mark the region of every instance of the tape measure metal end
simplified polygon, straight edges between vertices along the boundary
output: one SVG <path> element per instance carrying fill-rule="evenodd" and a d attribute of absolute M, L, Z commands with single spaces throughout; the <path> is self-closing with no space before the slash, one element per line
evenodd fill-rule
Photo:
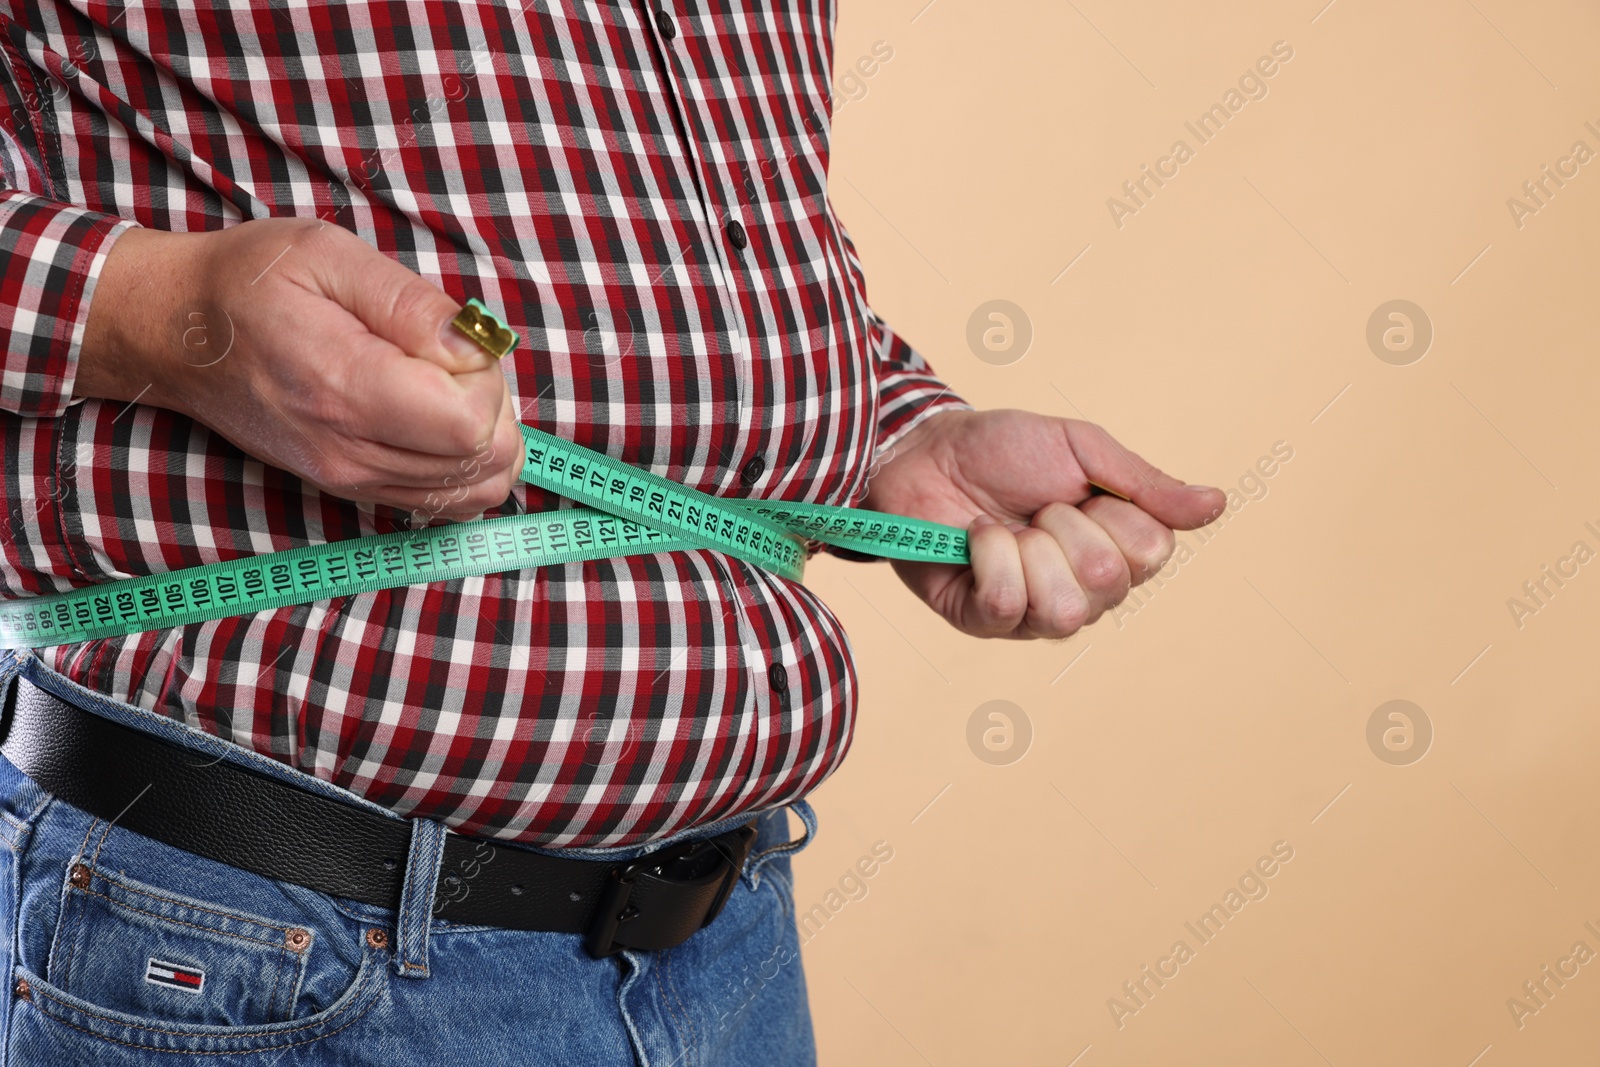
<path fill-rule="evenodd" d="M 477 298 L 471 298 L 452 321 L 452 325 L 498 361 L 515 348 L 520 339 L 519 335 L 514 331 Z"/>
<path fill-rule="evenodd" d="M 1109 495 L 1125 501 L 1131 502 L 1131 498 L 1118 491 L 1099 484 L 1091 480 L 1088 483 L 1091 489 L 1091 495 Z"/>

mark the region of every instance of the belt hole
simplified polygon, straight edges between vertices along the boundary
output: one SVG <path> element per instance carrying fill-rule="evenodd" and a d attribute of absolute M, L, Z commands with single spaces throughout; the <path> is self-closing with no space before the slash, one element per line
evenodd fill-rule
<path fill-rule="evenodd" d="M 387 948 L 389 941 L 387 932 L 380 928 L 371 928 L 367 931 L 366 940 L 369 946 L 377 950 L 382 950 Z"/>
<path fill-rule="evenodd" d="M 573 903 L 581 902 L 583 898 L 579 892 L 574 891 L 569 893 L 569 898 Z"/>
<path fill-rule="evenodd" d="M 515 884 L 510 887 L 510 891 L 513 896 L 521 896 L 525 891 L 524 887 L 519 884 Z"/>
<path fill-rule="evenodd" d="M 397 869 L 398 865 L 398 861 L 392 858 L 383 860 L 384 869 L 391 872 Z"/>

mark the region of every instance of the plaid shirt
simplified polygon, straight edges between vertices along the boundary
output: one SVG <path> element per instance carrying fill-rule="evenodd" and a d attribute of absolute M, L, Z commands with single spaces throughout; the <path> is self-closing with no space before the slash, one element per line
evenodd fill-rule
<path fill-rule="evenodd" d="M 708 0 L 648 7 L 636 0 L 359 0 L 330 4 L 275 0 L 0 0 L 0 178 L 0 337 L 3 341 L 0 596 L 18 597 L 406 527 L 406 513 L 328 497 L 169 410 L 73 396 L 75 365 L 101 262 L 128 224 L 190 232 L 271 216 L 317 216 L 350 229 L 460 300 L 477 295 L 526 338 L 503 367 L 524 421 L 714 494 L 849 504 L 862 496 L 873 456 L 932 410 L 959 405 L 916 352 L 870 311 L 857 255 L 826 198 L 833 12 L 831 0 Z M 46 662 L 82 684 L 237 742 L 408 815 L 438 818 L 460 831 L 558 846 L 624 845 L 802 797 L 841 763 L 851 735 L 857 691 L 848 642 L 837 620 L 807 589 L 710 551 L 626 558 L 419 586 L 41 651 Z M 563 501 L 521 484 L 497 514 L 562 507 Z"/>

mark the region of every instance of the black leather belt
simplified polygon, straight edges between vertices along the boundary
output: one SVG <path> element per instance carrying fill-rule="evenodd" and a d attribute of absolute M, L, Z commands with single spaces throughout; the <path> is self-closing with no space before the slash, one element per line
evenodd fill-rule
<path fill-rule="evenodd" d="M 4 699 L 0 752 L 45 791 L 90 814 L 182 850 L 264 876 L 371 905 L 398 909 L 411 837 L 411 824 L 355 807 L 86 712 L 18 676 Z M 668 847 L 627 862 L 558 858 L 460 835 L 447 836 L 433 913 L 454 922 L 523 930 L 586 934 L 586 947 L 597 959 L 624 949 L 655 950 L 675 946 L 715 918 L 728 899 L 756 836 L 754 820 L 717 837 Z"/>

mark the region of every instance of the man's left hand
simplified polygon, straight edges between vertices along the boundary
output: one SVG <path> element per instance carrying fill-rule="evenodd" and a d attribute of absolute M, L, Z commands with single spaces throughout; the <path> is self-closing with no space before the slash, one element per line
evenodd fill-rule
<path fill-rule="evenodd" d="M 1175 548 L 1174 530 L 1195 529 L 1219 516 L 1226 500 L 1221 489 L 1184 484 L 1129 452 L 1095 424 L 1019 411 L 950 411 L 933 416 L 902 438 L 872 478 L 864 507 L 968 528 L 972 563 L 967 566 L 896 561 L 894 566 L 906 585 L 957 628 L 978 637 L 1064 638 L 1091 623 L 1166 562 Z M 1090 482 L 1129 499 L 1093 494 Z"/>

